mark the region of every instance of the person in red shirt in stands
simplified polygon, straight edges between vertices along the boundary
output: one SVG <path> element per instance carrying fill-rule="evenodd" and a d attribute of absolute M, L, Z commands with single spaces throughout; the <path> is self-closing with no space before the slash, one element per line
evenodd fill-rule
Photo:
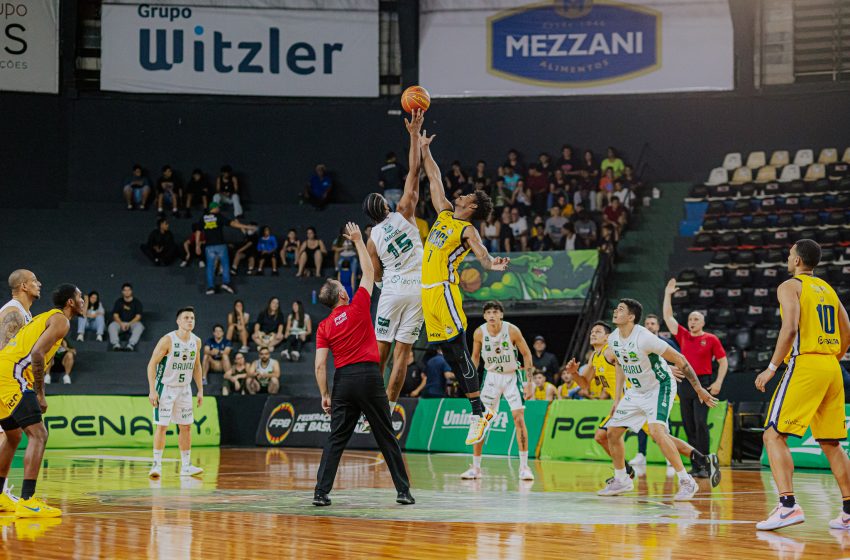
<path fill-rule="evenodd" d="M 329 496 L 343 451 L 354 431 L 362 411 L 365 416 L 388 467 L 398 494 L 396 501 L 403 505 L 415 504 L 415 500 L 410 493 L 410 485 L 399 443 L 394 433 L 382 375 L 379 371 L 379 353 L 370 310 L 374 279 L 374 269 L 358 226 L 350 221 L 345 228 L 344 237 L 354 243 L 362 269 L 362 278 L 354 297 L 350 299 L 343 285 L 338 280 L 328 279 L 320 290 L 318 301 L 332 310 L 329 316 L 320 323 L 316 332 L 315 372 L 324 411 L 331 415 L 331 432 L 324 448 L 317 476 L 313 505 L 320 506 L 332 505 Z M 327 379 L 327 359 L 332 352 L 335 366 L 333 392 L 329 391 Z"/>
<path fill-rule="evenodd" d="M 719 394 L 728 369 L 728 363 L 725 351 L 717 337 L 704 331 L 705 317 L 700 311 L 692 311 L 688 317 L 688 327 L 681 326 L 675 318 L 672 305 L 672 296 L 677 290 L 676 280 L 671 278 L 665 288 L 663 304 L 663 317 L 668 328 L 681 348 L 681 352 L 692 366 L 701 383 L 714 397 Z M 699 452 L 707 455 L 709 451 L 708 407 L 700 402 L 694 390 L 685 383 L 681 383 L 678 390 L 682 417 L 688 441 Z M 696 477 L 709 478 L 708 469 L 701 469 L 691 473 Z M 713 360 L 717 360 L 718 368 L 716 379 L 713 372 Z"/>

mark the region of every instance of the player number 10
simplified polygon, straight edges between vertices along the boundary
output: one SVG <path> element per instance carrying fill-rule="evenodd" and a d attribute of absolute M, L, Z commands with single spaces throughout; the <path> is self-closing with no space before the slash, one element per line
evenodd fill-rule
<path fill-rule="evenodd" d="M 835 308 L 831 305 L 820 304 L 816 307 L 818 316 L 822 329 L 825 334 L 834 334 L 835 330 Z"/>

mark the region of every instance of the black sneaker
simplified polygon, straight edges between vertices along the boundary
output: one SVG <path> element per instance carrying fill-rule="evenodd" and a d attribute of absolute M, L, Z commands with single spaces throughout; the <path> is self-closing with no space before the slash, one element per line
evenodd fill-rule
<path fill-rule="evenodd" d="M 708 468 L 701 468 L 699 469 L 694 471 L 692 475 L 695 478 L 707 479 L 711 477 L 710 473 Z"/>
<path fill-rule="evenodd" d="M 721 472 L 719 466 L 719 460 L 717 455 L 712 453 L 708 455 L 708 459 L 710 478 L 712 487 L 717 487 L 721 480 Z"/>
<path fill-rule="evenodd" d="M 316 491 L 313 498 L 312 503 L 315 506 L 323 507 L 324 506 L 330 506 L 332 502 L 328 495 L 322 492 Z"/>
<path fill-rule="evenodd" d="M 399 492 L 397 496 L 396 502 L 402 505 L 411 505 L 415 504 L 415 500 L 409 491 Z"/>

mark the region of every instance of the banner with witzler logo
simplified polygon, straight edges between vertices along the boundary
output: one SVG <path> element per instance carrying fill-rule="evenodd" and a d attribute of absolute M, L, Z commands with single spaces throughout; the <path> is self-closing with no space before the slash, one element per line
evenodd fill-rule
<path fill-rule="evenodd" d="M 548 0 L 543 2 L 500 0 L 422 0 L 420 58 L 420 82 L 435 96 L 499 96 L 603 94 L 699 90 L 731 90 L 734 86 L 733 29 L 727 0 Z"/>
<path fill-rule="evenodd" d="M 59 0 L 29 0 L 21 2 L 0 2 L 0 64 L 0 90 L 52 93 L 58 93 L 59 53 L 58 49 L 59 21 Z"/>
<path fill-rule="evenodd" d="M 323 9 L 284 9 L 269 7 L 179 5 L 104 3 L 102 10 L 102 54 L 101 87 L 105 90 L 151 93 L 223 94 L 230 95 L 368 97 L 377 96 L 379 87 L 378 24 L 378 0 L 362 0 L 356 3 L 337 1 L 322 3 Z"/>

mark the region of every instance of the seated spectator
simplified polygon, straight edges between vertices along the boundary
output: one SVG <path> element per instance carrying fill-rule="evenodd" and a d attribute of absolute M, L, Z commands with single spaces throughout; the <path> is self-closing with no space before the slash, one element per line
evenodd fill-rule
<path fill-rule="evenodd" d="M 568 199 L 567 195 L 559 195 L 554 203 L 561 209 L 561 215 L 567 218 L 571 217 L 574 213 L 574 208 L 572 203 Z"/>
<path fill-rule="evenodd" d="M 436 354 L 427 361 L 425 374 L 426 380 L 425 387 L 421 390 L 420 395 L 423 398 L 443 398 L 449 396 L 448 386 L 450 382 L 454 380 L 454 375 L 448 363 L 443 356 L 442 350 L 438 349 Z"/>
<path fill-rule="evenodd" d="M 162 174 L 157 180 L 156 187 L 157 199 L 157 211 L 160 216 L 164 215 L 164 204 L 169 204 L 172 208 L 172 214 L 176 217 L 179 215 L 178 206 L 179 201 L 182 197 L 182 190 L 176 178 L 170 165 L 165 165 L 162 169 Z"/>
<path fill-rule="evenodd" d="M 582 209 L 593 212 L 596 208 L 596 199 L 594 186 L 590 180 L 588 172 L 583 169 L 577 182 L 577 186 L 573 196 L 573 203 L 576 213 L 580 213 Z"/>
<path fill-rule="evenodd" d="M 620 177 L 623 173 L 625 168 L 623 160 L 618 157 L 614 148 L 609 146 L 607 149 L 606 159 L 603 160 L 600 166 L 601 173 L 605 173 L 609 169 L 611 169 L 613 173 L 613 178 L 616 179 Z"/>
<path fill-rule="evenodd" d="M 225 331 L 223 325 L 217 324 L 213 327 L 213 335 L 205 341 L 204 348 L 204 355 L 202 363 L 202 374 L 203 384 L 207 385 L 207 378 L 210 371 L 223 373 L 231 369 L 230 356 L 232 349 L 232 344 L 230 340 L 225 337 Z"/>
<path fill-rule="evenodd" d="M 597 227 L 595 222 L 590 217 L 589 213 L 585 210 L 579 212 L 578 216 L 574 223 L 575 231 L 585 248 L 596 247 L 597 233 Z"/>
<path fill-rule="evenodd" d="M 151 231 L 149 235 L 146 243 L 140 246 L 142 252 L 157 266 L 169 266 L 178 257 L 178 248 L 172 233 L 169 230 L 169 222 L 164 218 L 158 218 L 157 223 L 157 228 Z"/>
<path fill-rule="evenodd" d="M 513 197 L 513 189 L 508 187 L 505 182 L 504 178 L 500 176 L 497 179 L 492 191 L 491 198 L 493 199 L 494 207 L 498 209 L 508 206 Z"/>
<path fill-rule="evenodd" d="M 599 243 L 599 252 L 613 256 L 616 255 L 617 238 L 615 229 L 611 224 L 607 223 L 601 227 L 601 235 Z"/>
<path fill-rule="evenodd" d="M 52 384 L 52 378 L 51 374 L 63 373 L 62 384 L 71 384 L 71 379 L 70 375 L 73 369 L 75 363 L 76 349 L 72 348 L 66 340 L 62 339 L 60 345 L 53 358 L 48 370 L 44 375 L 44 384 Z"/>
<path fill-rule="evenodd" d="M 297 229 L 291 228 L 288 232 L 280 250 L 280 258 L 281 266 L 286 267 L 294 266 L 296 264 L 300 242 L 297 235 Z"/>
<path fill-rule="evenodd" d="M 202 170 L 197 168 L 192 171 L 191 178 L 184 191 L 185 198 L 184 199 L 185 217 L 191 217 L 190 211 L 196 201 L 200 200 L 202 209 L 208 208 L 213 193 L 211 187 Z"/>
<path fill-rule="evenodd" d="M 252 339 L 258 348 L 264 347 L 273 352 L 275 347 L 279 345 L 284 339 L 284 320 L 280 307 L 280 303 L 278 297 L 271 297 L 266 308 L 257 317 L 252 335 Z"/>
<path fill-rule="evenodd" d="M 583 249 L 586 248 L 582 239 L 576 234 L 574 224 L 567 222 L 563 227 L 563 236 L 562 241 L 564 248 L 567 252 L 579 249 Z"/>
<path fill-rule="evenodd" d="M 518 183 L 522 178 L 516 171 L 514 167 L 510 165 L 504 166 L 502 178 L 505 190 L 508 192 L 512 200 L 513 196 L 513 193 L 516 189 Z"/>
<path fill-rule="evenodd" d="M 325 255 L 327 255 L 327 250 L 323 241 L 318 239 L 316 229 L 311 226 L 306 229 L 306 239 L 302 241 L 299 248 L 298 265 L 298 271 L 295 275 L 299 277 L 309 276 L 309 270 L 306 270 L 307 266 L 315 266 L 315 277 L 321 276 L 321 271 Z"/>
<path fill-rule="evenodd" d="M 136 207 L 141 210 L 144 210 L 151 192 L 150 183 L 148 179 L 143 173 L 142 165 L 134 164 L 131 176 L 124 182 L 123 191 L 128 210 L 132 210 Z"/>
<path fill-rule="evenodd" d="M 231 268 L 231 275 L 237 275 L 239 266 L 243 260 L 247 260 L 247 269 L 246 274 L 250 276 L 254 274 L 258 255 L 259 231 L 256 222 L 250 222 L 247 228 L 242 230 L 243 235 L 243 239 L 241 243 L 237 248 Z"/>
<path fill-rule="evenodd" d="M 535 212 L 541 215 L 545 214 L 547 207 L 547 203 L 549 192 L 549 178 L 548 174 L 542 171 L 536 166 L 529 167 L 529 175 L 526 182 L 528 191 L 530 195 L 530 205 Z"/>
<path fill-rule="evenodd" d="M 259 359 L 255 361 L 249 366 L 245 383 L 249 394 L 278 394 L 280 387 L 280 382 L 281 372 L 279 362 L 271 357 L 271 350 L 265 347 L 259 348 Z"/>
<path fill-rule="evenodd" d="M 595 156 L 591 150 L 586 150 L 583 156 L 583 160 L 580 166 L 580 169 L 587 172 L 587 176 L 590 181 L 595 183 L 598 179 L 600 175 L 599 167 L 596 163 Z"/>
<path fill-rule="evenodd" d="M 340 267 L 337 271 L 336 279 L 341 283 L 349 297 L 352 299 L 356 288 L 355 286 L 357 277 L 352 269 L 352 262 L 347 260 L 340 263 Z"/>
<path fill-rule="evenodd" d="M 312 322 L 310 316 L 304 312 L 304 308 L 301 301 L 297 300 L 292 303 L 292 309 L 288 316 L 284 336 L 286 345 L 285 349 L 281 351 L 281 357 L 291 361 L 299 361 L 300 357 L 301 351 L 308 338 L 312 333 Z"/>
<path fill-rule="evenodd" d="M 531 393 L 530 400 L 536 400 L 553 402 L 557 397 L 557 390 L 554 384 L 548 381 L 546 375 L 541 371 L 534 368 L 532 379 L 533 384 Z"/>
<path fill-rule="evenodd" d="M 244 303 L 238 299 L 234 302 L 233 309 L 227 314 L 227 327 L 226 338 L 232 342 L 236 342 L 237 338 L 240 344 L 239 353 L 247 353 L 249 350 L 248 344 L 249 336 L 250 314 L 244 310 Z"/>
<path fill-rule="evenodd" d="M 485 220 L 480 225 L 480 236 L 485 247 L 491 252 L 498 252 L 503 250 L 500 246 L 500 236 L 501 226 L 500 222 L 496 220 L 495 212 L 491 212 Z"/>
<path fill-rule="evenodd" d="M 269 260 L 272 268 L 272 274 L 278 276 L 278 264 L 277 260 L 278 244 L 277 238 L 272 234 L 270 226 L 263 226 L 260 237 L 257 242 L 258 261 L 257 268 L 257 274 L 262 275 L 266 260 Z"/>
<path fill-rule="evenodd" d="M 612 197 L 609 205 L 604 208 L 603 212 L 604 222 L 614 227 L 617 232 L 620 232 L 627 222 L 628 215 L 619 198 L 617 197 Z"/>
<path fill-rule="evenodd" d="M 529 242 L 529 250 L 534 251 L 545 251 L 552 250 L 551 240 L 546 235 L 545 226 L 541 224 L 540 227 L 533 228 L 533 234 Z"/>
<path fill-rule="evenodd" d="M 238 352 L 235 356 L 230 369 L 226 370 L 223 377 L 222 395 L 226 396 L 230 394 L 246 394 L 247 390 L 246 383 L 249 365 L 246 360 L 244 353 Z"/>
<path fill-rule="evenodd" d="M 220 168 L 220 173 L 216 180 L 215 193 L 212 200 L 220 205 L 227 205 L 232 206 L 234 218 L 239 218 L 243 213 L 243 209 L 241 203 L 240 187 L 237 177 L 233 175 L 232 169 L 229 165 L 225 165 Z"/>
<path fill-rule="evenodd" d="M 512 231 L 514 240 L 518 241 L 519 246 L 514 248 L 514 250 L 526 251 L 528 246 L 529 230 L 527 219 L 521 215 L 519 210 L 513 207 L 510 211 L 510 227 Z"/>
<path fill-rule="evenodd" d="M 539 171 L 549 179 L 554 171 L 554 166 L 552 163 L 551 156 L 545 152 L 541 152 L 538 156 L 538 160 L 537 167 Z"/>
<path fill-rule="evenodd" d="M 572 152 L 572 148 L 566 144 L 562 146 L 561 152 L 561 156 L 555 165 L 566 175 L 575 175 L 578 171 L 578 163 L 576 162 Z"/>
<path fill-rule="evenodd" d="M 571 373 L 565 366 L 560 371 L 560 384 L 557 388 L 557 396 L 559 400 L 568 399 L 580 399 L 584 398 L 581 394 L 581 389 Z"/>
<path fill-rule="evenodd" d="M 500 218 L 499 235 L 500 235 L 499 240 L 500 251 L 509 252 L 518 250 L 518 246 L 513 234 L 511 213 L 511 209 L 507 206 L 502 209 L 502 213 Z"/>
<path fill-rule="evenodd" d="M 206 239 L 201 225 L 197 223 L 192 224 L 192 230 L 189 236 L 183 243 L 183 256 L 181 260 L 180 267 L 187 267 L 193 258 L 197 258 L 199 268 L 205 268 L 205 261 L 203 256 L 205 251 Z"/>
<path fill-rule="evenodd" d="M 399 165 L 395 152 L 389 152 L 386 156 L 385 161 L 379 172 L 378 186 L 383 190 L 383 194 L 390 206 L 391 210 L 394 211 L 403 194 L 405 172 L 402 166 Z"/>
<path fill-rule="evenodd" d="M 614 190 L 611 196 L 618 198 L 623 207 L 628 211 L 633 208 L 634 200 L 633 194 L 631 190 L 625 186 L 622 180 L 619 179 L 614 181 Z"/>
<path fill-rule="evenodd" d="M 547 197 L 547 209 L 554 205 L 561 196 L 566 197 L 569 191 L 569 182 L 563 172 L 560 168 L 556 168 L 552 176 L 549 181 L 549 189 Z"/>
<path fill-rule="evenodd" d="M 303 195 L 303 199 L 319 209 L 323 209 L 329 202 L 333 187 L 332 179 L 328 176 L 325 164 L 321 164 L 316 165 L 314 174 L 311 177 Z"/>
<path fill-rule="evenodd" d="M 133 289 L 131 283 L 123 283 L 122 288 L 122 296 L 116 300 L 112 310 L 112 321 L 108 326 L 109 340 L 113 351 L 134 351 L 144 330 L 144 326 L 141 321 L 143 310 L 142 302 L 134 297 Z M 129 341 L 123 349 L 120 342 L 120 335 L 129 335 Z"/>
<path fill-rule="evenodd" d="M 526 185 L 525 181 L 521 180 L 517 184 L 517 186 L 513 193 L 513 196 L 511 202 L 511 206 L 519 211 L 522 216 L 526 216 L 530 213 L 532 202 L 532 197 L 531 192 Z"/>
<path fill-rule="evenodd" d="M 636 196 L 644 186 L 634 174 L 634 169 L 629 165 L 625 165 L 622 177 L 624 189 L 630 190 Z"/>
<path fill-rule="evenodd" d="M 453 161 L 449 170 L 444 178 L 445 191 L 448 199 L 453 200 L 471 192 L 471 187 L 467 177 L 463 170 L 459 161 Z"/>
<path fill-rule="evenodd" d="M 413 352 L 408 352 L 408 360 L 405 378 L 400 395 L 403 397 L 418 398 L 424 389 L 426 384 L 427 378 L 424 369 L 421 364 L 414 360 Z"/>
<path fill-rule="evenodd" d="M 560 249 L 562 246 L 562 242 L 564 234 L 563 227 L 569 220 L 565 217 L 562 214 L 561 208 L 556 205 L 549 209 L 550 216 L 546 220 L 545 224 L 546 234 L 550 241 L 552 249 Z"/>
<path fill-rule="evenodd" d="M 531 237 L 536 237 L 538 230 L 545 236 L 545 221 L 543 217 L 539 215 L 535 215 L 532 222 L 531 233 Z"/>
<path fill-rule="evenodd" d="M 77 341 L 84 341 L 85 331 L 94 331 L 98 342 L 102 341 L 105 328 L 105 310 L 100 299 L 98 291 L 91 291 L 87 297 L 86 314 L 77 318 Z"/>
<path fill-rule="evenodd" d="M 486 168 L 486 163 L 484 160 L 480 160 L 476 163 L 476 167 L 470 179 L 474 182 L 482 182 L 484 186 L 485 190 L 490 189 L 492 182 L 492 178 L 488 172 Z"/>
<path fill-rule="evenodd" d="M 596 193 L 596 208 L 604 208 L 608 203 L 608 201 L 614 189 L 613 184 L 613 171 L 609 167 L 600 178 L 598 190 Z"/>

